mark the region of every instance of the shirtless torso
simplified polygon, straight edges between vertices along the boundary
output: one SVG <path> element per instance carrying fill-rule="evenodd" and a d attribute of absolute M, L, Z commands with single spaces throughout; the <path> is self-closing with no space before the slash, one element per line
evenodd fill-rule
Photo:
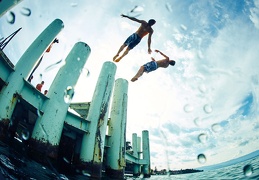
<path fill-rule="evenodd" d="M 136 74 L 131 80 L 133 82 L 134 82 L 139 79 L 138 78 L 142 76 L 144 72 L 150 73 L 148 72 L 154 71 L 158 68 L 163 67 L 161 68 L 166 68 L 170 65 L 174 66 L 175 65 L 175 61 L 174 60 L 170 60 L 169 57 L 164 54 L 160 51 L 159 50 L 155 50 L 155 52 L 160 53 L 163 57 L 164 55 L 164 59 L 158 60 L 157 61 L 152 57 L 151 56 L 152 61 L 145 64 L 141 66 Z M 156 62 L 156 66 L 155 63 L 152 62 Z"/>
<path fill-rule="evenodd" d="M 148 48 L 148 52 L 150 55 L 152 51 L 151 48 L 151 37 L 154 31 L 153 30 L 151 26 L 155 24 L 157 22 L 153 19 L 151 19 L 147 22 L 143 20 L 140 20 L 134 17 L 130 17 L 126 15 L 123 14 L 120 16 L 125 17 L 133 21 L 137 22 L 141 24 L 137 31 L 126 39 L 126 41 L 122 44 L 117 53 L 113 58 L 114 63 L 115 62 L 119 62 L 124 56 L 128 54 L 128 52 L 136 46 L 141 40 L 144 36 L 148 35 L 148 44 L 147 42 Z M 124 50 L 125 47 L 126 49 L 120 57 L 119 54 Z M 137 37 L 136 35 L 137 33 Z"/>
<path fill-rule="evenodd" d="M 169 65 L 169 59 L 164 59 L 156 61 L 158 67 L 167 68 Z"/>
<path fill-rule="evenodd" d="M 142 23 L 141 21 L 141 26 L 139 28 L 136 32 L 136 34 L 137 34 L 142 38 L 146 35 L 150 33 L 152 34 L 153 32 L 153 28 L 152 30 L 151 26 L 149 26 L 147 22 L 143 21 Z"/>

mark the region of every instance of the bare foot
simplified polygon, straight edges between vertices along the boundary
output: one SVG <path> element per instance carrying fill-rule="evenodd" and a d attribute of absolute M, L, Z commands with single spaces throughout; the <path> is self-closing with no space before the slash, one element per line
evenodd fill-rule
<path fill-rule="evenodd" d="M 119 62 L 121 59 L 121 57 L 117 59 L 112 60 L 115 62 Z"/>
<path fill-rule="evenodd" d="M 136 82 L 134 81 L 138 80 L 138 78 L 134 77 L 131 79 L 132 82 Z"/>
<path fill-rule="evenodd" d="M 113 62 L 114 60 L 116 63 L 115 59 L 116 61 L 116 58 L 120 55 L 116 54 L 113 58 Z"/>

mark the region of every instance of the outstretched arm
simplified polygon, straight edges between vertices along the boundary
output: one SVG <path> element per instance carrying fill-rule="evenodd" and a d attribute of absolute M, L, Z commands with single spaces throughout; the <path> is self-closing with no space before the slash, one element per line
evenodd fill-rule
<path fill-rule="evenodd" d="M 150 47 L 151 45 L 151 39 L 153 32 L 153 30 L 149 33 L 148 38 L 148 52 L 150 55 L 152 51 Z"/>
<path fill-rule="evenodd" d="M 155 52 L 157 52 L 158 54 L 158 52 L 167 59 L 169 59 L 169 57 L 164 54 L 160 51 L 159 50 L 155 50 Z"/>
<path fill-rule="evenodd" d="M 134 17 L 126 16 L 128 15 L 121 14 L 122 17 L 125 17 L 133 21 L 140 23 L 145 22 L 142 20 L 140 20 Z"/>

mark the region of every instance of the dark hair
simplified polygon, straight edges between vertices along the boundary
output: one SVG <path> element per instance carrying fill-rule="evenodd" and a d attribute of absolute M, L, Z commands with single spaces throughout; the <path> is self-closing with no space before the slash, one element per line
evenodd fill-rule
<path fill-rule="evenodd" d="M 149 25 L 151 26 L 155 24 L 157 22 L 153 19 L 150 19 L 148 22 Z"/>
<path fill-rule="evenodd" d="M 53 42 L 54 43 L 59 43 L 59 41 L 56 37 Z"/>
<path fill-rule="evenodd" d="M 175 61 L 173 60 L 172 60 L 168 63 L 173 66 L 175 65 Z"/>

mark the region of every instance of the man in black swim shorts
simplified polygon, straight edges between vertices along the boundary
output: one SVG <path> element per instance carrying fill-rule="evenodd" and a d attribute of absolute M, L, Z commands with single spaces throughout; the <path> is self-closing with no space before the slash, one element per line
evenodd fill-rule
<path fill-rule="evenodd" d="M 149 62 L 140 67 L 140 68 L 137 73 L 131 80 L 133 82 L 137 80 L 138 80 L 139 77 L 143 75 L 144 72 L 148 73 L 152 71 L 154 71 L 158 68 L 163 67 L 161 68 L 166 68 L 170 65 L 174 66 L 175 65 L 175 61 L 173 60 L 169 60 L 169 57 L 164 54 L 160 51 L 159 50 L 155 50 L 155 52 L 162 54 L 161 55 L 165 57 L 165 59 L 163 59 L 156 61 L 152 56 L 152 61 Z"/>
<path fill-rule="evenodd" d="M 115 62 L 119 62 L 124 56 L 128 54 L 128 52 L 132 49 L 140 42 L 142 38 L 148 34 L 148 53 L 150 54 L 152 51 L 150 47 L 151 45 L 151 37 L 153 33 L 153 30 L 151 26 L 155 24 L 157 22 L 153 19 L 151 19 L 147 22 L 143 20 L 140 20 L 136 18 L 127 16 L 122 14 L 121 16 L 124 17 L 126 17 L 131 20 L 136 22 L 141 23 L 141 24 L 138 30 L 126 39 L 126 40 L 120 48 L 115 56 L 114 55 L 113 61 Z M 119 56 L 120 52 L 122 52 L 125 47 L 127 47 L 126 49 L 120 57 Z"/>

